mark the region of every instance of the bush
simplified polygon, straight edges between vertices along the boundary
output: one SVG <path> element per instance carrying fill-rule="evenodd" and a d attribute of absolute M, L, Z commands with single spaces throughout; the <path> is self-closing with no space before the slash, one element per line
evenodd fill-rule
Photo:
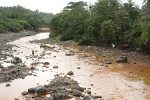
<path fill-rule="evenodd" d="M 90 35 L 87 34 L 81 38 L 78 44 L 81 45 L 92 45 L 94 43 L 94 39 L 92 39 Z"/>
<path fill-rule="evenodd" d="M 18 23 L 14 21 L 10 21 L 8 26 L 6 27 L 8 27 L 8 31 L 15 32 L 21 32 L 19 31 L 23 30 L 23 26 Z"/>
<path fill-rule="evenodd" d="M 60 37 L 61 42 L 62 41 L 72 40 L 73 39 L 73 35 L 70 33 L 66 33 L 64 34 Z"/>
<path fill-rule="evenodd" d="M 8 31 L 6 27 L 2 25 L 0 25 L 0 33 L 6 33 Z"/>
<path fill-rule="evenodd" d="M 25 29 L 29 29 L 30 27 L 30 25 L 27 21 L 23 20 L 17 20 L 17 24 L 18 23 Z"/>

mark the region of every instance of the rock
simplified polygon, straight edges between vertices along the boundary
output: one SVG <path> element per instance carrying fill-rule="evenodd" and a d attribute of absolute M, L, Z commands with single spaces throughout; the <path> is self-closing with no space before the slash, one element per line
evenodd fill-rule
<path fill-rule="evenodd" d="M 70 71 L 66 74 L 69 75 L 73 75 L 75 74 L 71 71 Z"/>
<path fill-rule="evenodd" d="M 98 64 L 101 66 L 104 66 L 104 64 L 102 63 Z"/>
<path fill-rule="evenodd" d="M 43 62 L 44 65 L 49 65 L 51 63 L 47 62 Z"/>
<path fill-rule="evenodd" d="M 83 100 L 90 100 L 92 99 L 88 96 L 85 96 L 84 95 Z"/>
<path fill-rule="evenodd" d="M 6 75 L 5 77 L 5 81 L 9 81 L 13 78 L 9 75 Z"/>
<path fill-rule="evenodd" d="M 60 100 L 59 97 L 59 95 L 57 94 L 55 94 L 52 96 L 53 100 Z"/>
<path fill-rule="evenodd" d="M 67 53 L 64 55 L 68 56 L 71 56 L 75 54 L 73 53 L 69 52 L 71 53 Z"/>
<path fill-rule="evenodd" d="M 112 62 L 108 61 L 106 61 L 105 64 L 112 64 Z"/>
<path fill-rule="evenodd" d="M 56 65 L 54 65 L 53 68 L 55 68 L 55 69 L 59 67 Z"/>
<path fill-rule="evenodd" d="M 10 84 L 6 84 L 6 87 L 12 86 Z"/>
<path fill-rule="evenodd" d="M 89 84 L 92 86 L 94 86 L 94 84 Z"/>
<path fill-rule="evenodd" d="M 45 87 L 43 86 L 37 86 L 35 92 L 37 93 L 35 94 L 42 95 L 43 95 L 47 93 L 47 91 Z"/>
<path fill-rule="evenodd" d="M 22 95 L 27 95 L 28 93 L 29 92 L 26 91 L 22 92 Z"/>
<path fill-rule="evenodd" d="M 110 67 L 107 65 L 105 65 L 105 67 Z"/>
<path fill-rule="evenodd" d="M 4 65 L 0 64 L 0 68 L 3 68 L 3 66 Z"/>
<path fill-rule="evenodd" d="M 95 99 L 102 98 L 102 96 L 95 95 L 91 95 L 92 98 Z"/>
<path fill-rule="evenodd" d="M 13 99 L 16 100 L 20 100 L 17 98 Z"/>
<path fill-rule="evenodd" d="M 82 91 L 86 90 L 78 85 L 75 85 L 71 86 L 71 88 L 79 91 L 84 92 Z"/>
<path fill-rule="evenodd" d="M 91 94 L 91 91 L 89 90 L 87 90 L 87 94 Z"/>
<path fill-rule="evenodd" d="M 82 96 L 81 91 L 75 90 L 73 90 L 73 96 L 79 97 Z"/>
<path fill-rule="evenodd" d="M 50 98 L 46 98 L 46 100 L 57 100 L 52 97 L 54 96 L 52 96 L 48 97 Z M 58 100 L 60 99 L 56 99 Z"/>
<path fill-rule="evenodd" d="M 25 100 L 34 100 L 31 98 L 35 98 L 35 96 L 31 95 L 25 95 L 26 98 L 29 98 Z M 38 98 L 38 100 L 39 100 L 39 99 Z"/>
<path fill-rule="evenodd" d="M 28 91 L 28 93 L 35 93 L 36 89 L 37 88 L 29 88 Z"/>
<path fill-rule="evenodd" d="M 70 97 L 70 96 L 67 92 L 63 91 L 65 92 L 57 93 L 59 97 L 59 100 L 65 99 L 69 99 Z"/>
<path fill-rule="evenodd" d="M 126 56 L 122 56 L 118 58 L 117 57 L 116 62 L 121 63 L 127 63 L 128 61 L 128 60 Z"/>
<path fill-rule="evenodd" d="M 34 75 L 32 73 L 28 73 L 28 75 Z"/>
<path fill-rule="evenodd" d="M 35 66 L 31 66 L 30 69 L 33 70 L 35 69 Z"/>
<path fill-rule="evenodd" d="M 22 63 L 22 61 L 19 57 L 15 57 L 11 62 L 15 64 Z"/>
<path fill-rule="evenodd" d="M 81 69 L 81 67 L 77 67 L 77 69 Z"/>
<path fill-rule="evenodd" d="M 11 73 L 13 74 L 15 74 L 19 71 L 15 70 L 12 70 Z"/>

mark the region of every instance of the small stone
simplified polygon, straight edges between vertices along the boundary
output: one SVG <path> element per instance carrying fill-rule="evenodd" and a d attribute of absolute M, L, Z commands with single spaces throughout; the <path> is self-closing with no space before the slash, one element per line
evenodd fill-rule
<path fill-rule="evenodd" d="M 33 65 L 30 69 L 32 70 L 36 68 L 34 67 Z"/>
<path fill-rule="evenodd" d="M 15 100 L 20 100 L 17 98 L 15 98 Z"/>
<path fill-rule="evenodd" d="M 105 67 L 110 67 L 107 65 L 105 65 Z"/>
<path fill-rule="evenodd" d="M 3 68 L 3 66 L 4 65 L 0 64 L 0 68 Z"/>
<path fill-rule="evenodd" d="M 44 65 L 49 65 L 51 63 L 47 62 L 43 62 Z"/>
<path fill-rule="evenodd" d="M 22 95 L 27 95 L 28 93 L 29 92 L 26 91 L 22 92 Z"/>
<path fill-rule="evenodd" d="M 77 67 L 77 69 L 81 69 L 81 67 Z"/>
<path fill-rule="evenodd" d="M 98 65 L 103 66 L 105 65 L 101 63 Z"/>
<path fill-rule="evenodd" d="M 73 75 L 75 74 L 71 71 L 70 71 L 66 74 L 69 75 Z"/>
<path fill-rule="evenodd" d="M 41 95 L 43 95 L 47 93 L 47 91 L 45 87 L 43 86 L 37 86 L 36 89 L 36 94 Z"/>
<path fill-rule="evenodd" d="M 31 98 L 35 98 L 35 96 L 31 95 L 25 95 L 26 99 L 27 98 L 29 98 L 29 100 L 33 100 Z M 28 99 L 27 99 L 27 100 L 28 100 Z"/>
<path fill-rule="evenodd" d="M 89 90 L 87 90 L 87 94 L 91 94 L 91 91 Z"/>
<path fill-rule="evenodd" d="M 82 95 L 81 92 L 82 91 L 74 90 L 73 91 L 73 96 L 81 97 L 80 96 Z"/>
<path fill-rule="evenodd" d="M 35 73 L 33 76 L 37 76 Z"/>
<path fill-rule="evenodd" d="M 10 84 L 6 84 L 6 87 L 12 86 Z"/>
<path fill-rule="evenodd" d="M 53 68 L 55 68 L 55 69 L 59 67 L 56 65 L 54 65 Z"/>
<path fill-rule="evenodd" d="M 15 57 L 11 62 L 15 64 L 22 63 L 22 61 L 19 57 Z"/>
<path fill-rule="evenodd" d="M 121 63 L 127 63 L 128 62 L 128 58 L 126 56 L 122 56 L 118 58 L 117 57 L 116 62 Z"/>
<path fill-rule="evenodd" d="M 94 84 L 91 84 L 92 87 Z"/>
<path fill-rule="evenodd" d="M 102 96 L 94 95 L 90 96 L 94 99 L 102 98 Z"/>
<path fill-rule="evenodd" d="M 84 95 L 83 100 L 90 100 L 92 99 L 88 96 L 85 96 Z"/>
<path fill-rule="evenodd" d="M 28 91 L 28 93 L 35 93 L 36 89 L 37 88 L 29 88 Z"/>
<path fill-rule="evenodd" d="M 28 75 L 34 75 L 32 73 L 28 73 Z"/>
<path fill-rule="evenodd" d="M 108 61 L 106 61 L 105 64 L 112 64 L 112 62 Z"/>
<path fill-rule="evenodd" d="M 69 52 L 71 53 L 67 53 L 64 55 L 68 56 L 71 56 L 75 54 L 73 53 Z"/>

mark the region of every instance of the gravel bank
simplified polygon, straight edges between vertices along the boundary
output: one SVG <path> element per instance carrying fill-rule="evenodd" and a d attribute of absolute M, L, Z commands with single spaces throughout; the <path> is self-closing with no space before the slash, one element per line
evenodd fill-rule
<path fill-rule="evenodd" d="M 7 43 L 22 37 L 27 36 L 33 35 L 36 34 L 35 32 L 31 31 L 21 31 L 23 32 L 16 33 L 12 33 L 0 34 L 0 51 L 8 49 L 11 49 L 12 46 L 7 44 Z"/>

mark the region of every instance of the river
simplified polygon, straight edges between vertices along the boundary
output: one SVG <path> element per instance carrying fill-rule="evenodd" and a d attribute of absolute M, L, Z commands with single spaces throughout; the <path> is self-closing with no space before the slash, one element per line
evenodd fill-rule
<path fill-rule="evenodd" d="M 46 33 L 41 33 L 31 36 L 24 37 L 9 43 L 10 44 L 14 45 L 13 50 L 13 55 L 19 57 L 23 60 L 23 63 L 27 65 L 29 67 L 36 67 L 37 70 L 33 71 L 36 76 L 28 76 L 24 78 L 26 79 L 17 79 L 10 82 L 11 86 L 9 87 L 5 87 L 6 83 L 0 83 L 0 100 L 14 100 L 14 98 L 17 98 L 21 100 L 25 100 L 21 93 L 28 90 L 28 88 L 34 87 L 38 85 L 44 85 L 49 83 L 54 77 L 54 75 L 58 74 L 65 75 L 69 71 L 74 71 L 74 75 L 70 77 L 79 82 L 80 86 L 85 87 L 91 90 L 93 94 L 101 95 L 104 99 L 105 100 L 109 99 L 112 100 L 150 100 L 150 88 L 148 84 L 141 80 L 139 81 L 135 80 L 131 80 L 124 75 L 125 74 L 120 73 L 123 68 L 124 64 L 118 64 L 116 63 L 109 66 L 111 67 L 104 67 L 91 60 L 91 59 L 95 59 L 95 56 L 85 57 L 83 58 L 78 56 L 84 54 L 84 52 L 81 52 L 76 49 L 69 47 L 65 47 L 58 45 L 47 45 L 55 49 L 51 50 L 50 49 L 46 50 L 40 46 L 42 44 L 33 42 L 33 41 L 38 40 L 47 39 L 49 35 L 49 33 L 44 32 Z M 66 56 L 65 54 L 70 51 L 70 50 L 75 52 L 73 56 Z M 48 62 L 51 64 L 46 67 L 42 67 L 44 66 L 42 62 Z M 34 57 L 32 57 L 32 51 L 35 50 Z M 54 66 L 57 65 L 59 69 L 54 69 L 53 66 Z M 38 63 L 34 65 L 33 64 L 33 63 Z"/>

